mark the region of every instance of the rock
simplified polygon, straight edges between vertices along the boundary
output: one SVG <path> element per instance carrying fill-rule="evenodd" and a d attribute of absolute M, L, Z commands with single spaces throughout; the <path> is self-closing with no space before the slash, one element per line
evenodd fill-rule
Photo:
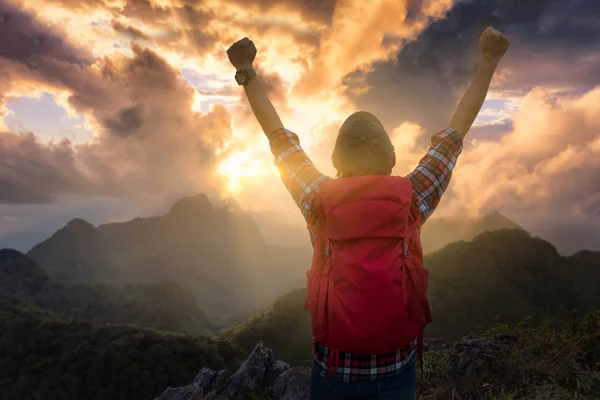
<path fill-rule="evenodd" d="M 272 385 L 279 376 L 283 373 L 290 368 L 290 365 L 282 361 L 278 360 L 276 360 L 271 367 L 267 372 L 266 380 L 269 385 Z"/>
<path fill-rule="evenodd" d="M 448 373 L 454 380 L 476 376 L 477 369 L 481 367 L 483 363 L 488 363 L 501 358 L 503 349 L 517 341 L 517 337 L 510 334 L 499 333 L 492 337 L 478 337 L 468 336 L 463 338 L 457 342 L 448 362 L 447 369 Z"/>
<path fill-rule="evenodd" d="M 442 339 L 428 339 L 424 341 L 424 347 L 423 347 L 425 352 L 429 351 L 440 352 L 447 352 L 452 350 L 452 347 L 446 340 Z"/>
<path fill-rule="evenodd" d="M 267 373 L 275 363 L 275 361 L 272 350 L 266 347 L 261 340 L 257 345 L 246 361 L 242 365 L 231 377 L 226 388 L 218 395 L 233 400 L 242 400 L 246 399 L 248 394 L 253 392 L 262 387 L 265 387 L 267 383 Z"/>
<path fill-rule="evenodd" d="M 174 388 L 169 387 L 157 398 L 154 400 L 202 400 L 204 394 L 197 384 L 192 384 L 184 387 Z"/>
<path fill-rule="evenodd" d="M 210 398 L 216 398 L 217 394 L 222 392 L 226 388 L 229 379 L 232 375 L 230 371 L 224 370 L 219 370 L 216 375 L 214 385 L 212 388 L 213 390 L 208 394 L 213 397 L 207 397 Z"/>
<path fill-rule="evenodd" d="M 310 369 L 306 367 L 296 367 L 294 368 L 288 369 L 278 377 L 272 387 L 272 394 L 277 398 L 281 400 L 307 400 L 309 395 Z"/>
<path fill-rule="evenodd" d="M 217 371 L 209 368 L 203 367 L 194 379 L 193 383 L 195 383 L 201 389 L 206 393 L 208 393 L 212 387 L 217 377 Z"/>

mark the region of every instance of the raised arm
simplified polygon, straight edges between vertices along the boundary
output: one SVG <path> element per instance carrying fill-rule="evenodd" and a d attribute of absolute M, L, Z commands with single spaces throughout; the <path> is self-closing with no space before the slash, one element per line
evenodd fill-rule
<path fill-rule="evenodd" d="M 239 83 L 243 84 L 247 98 L 254 113 L 265 134 L 269 135 L 278 129 L 283 128 L 283 125 L 274 107 L 266 95 L 260 82 L 257 78 L 252 64 L 256 55 L 256 48 L 253 42 L 246 37 L 234 43 L 227 51 L 228 56 L 230 61 L 237 70 L 236 79 L 240 78 Z"/>
<path fill-rule="evenodd" d="M 463 137 L 468 133 L 475 119 L 480 111 L 487 94 L 493 75 L 501 58 L 506 52 L 510 44 L 508 38 L 498 31 L 491 27 L 488 27 L 481 36 L 479 41 L 482 54 L 482 59 L 475 76 L 464 95 L 459 104 L 450 123 L 450 127 L 457 131 Z"/>
<path fill-rule="evenodd" d="M 252 63 L 256 54 L 256 48 L 251 40 L 244 38 L 231 46 L 227 51 L 230 61 L 237 68 L 236 80 L 240 81 L 245 80 L 244 89 L 252 109 L 257 119 L 268 139 L 271 151 L 283 182 L 301 211 L 305 218 L 309 218 L 315 198 L 321 184 L 326 180 L 330 178 L 317 170 L 300 145 L 299 139 L 297 135 L 284 127 L 276 111 L 266 95 L 259 80 L 253 77 Z"/>

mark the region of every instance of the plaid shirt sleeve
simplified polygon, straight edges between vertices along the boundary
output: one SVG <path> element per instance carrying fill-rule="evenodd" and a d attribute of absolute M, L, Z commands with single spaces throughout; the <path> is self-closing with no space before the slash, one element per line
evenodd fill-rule
<path fill-rule="evenodd" d="M 411 180 L 413 188 L 413 212 L 414 216 L 420 215 L 422 225 L 426 221 L 436 208 L 449 183 L 454 166 L 463 148 L 463 139 L 454 129 L 447 129 L 432 135 L 431 144 L 426 154 L 420 161 L 417 167 L 406 177 Z M 318 171 L 301 147 L 297 135 L 286 129 L 279 129 L 268 135 L 271 150 L 275 158 L 275 164 L 279 170 L 283 182 L 306 219 L 310 216 L 311 208 L 320 186 L 324 181 L 331 178 Z"/>
<path fill-rule="evenodd" d="M 282 181 L 298 206 L 306 219 L 310 217 L 311 207 L 316 197 L 320 185 L 326 180 L 331 178 L 318 171 L 300 145 L 298 136 L 294 133 L 286 129 L 279 129 L 268 135 L 271 150 L 275 158 L 275 164 L 279 171 Z"/>
<path fill-rule="evenodd" d="M 418 165 L 407 177 L 412 181 L 413 191 L 413 207 L 420 213 L 422 226 L 435 210 L 450 181 L 457 159 L 463 149 L 463 139 L 454 129 L 450 128 L 432 135 L 431 144 L 426 154 L 420 161 Z"/>

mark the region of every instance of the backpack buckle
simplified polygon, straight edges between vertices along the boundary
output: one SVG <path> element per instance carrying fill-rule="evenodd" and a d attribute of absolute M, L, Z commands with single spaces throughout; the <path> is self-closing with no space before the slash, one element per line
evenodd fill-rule
<path fill-rule="evenodd" d="M 403 241 L 402 243 L 404 251 L 404 256 L 405 258 L 409 258 L 410 257 L 410 253 L 407 243 Z"/>

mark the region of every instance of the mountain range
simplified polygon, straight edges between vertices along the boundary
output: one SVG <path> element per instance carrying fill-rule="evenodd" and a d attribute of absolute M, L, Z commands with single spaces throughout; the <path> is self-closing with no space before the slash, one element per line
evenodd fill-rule
<path fill-rule="evenodd" d="M 232 200 L 212 203 L 205 194 L 178 199 L 165 215 L 95 226 L 79 218 L 73 219 L 47 239 L 32 247 L 25 255 L 40 264 L 53 280 L 69 285 L 115 284 L 119 283 L 148 284 L 170 281 L 178 284 L 192 294 L 214 324 L 223 326 L 258 312 L 272 302 L 274 298 L 287 291 L 304 285 L 305 271 L 310 266 L 312 251 L 307 241 L 307 246 L 269 246 L 251 215 L 243 210 Z M 479 219 L 458 221 L 435 219 L 424 226 L 422 236 L 424 251 L 429 252 L 455 240 L 470 240 L 476 235 L 485 231 L 510 228 L 523 229 L 497 212 Z"/>
<path fill-rule="evenodd" d="M 600 293 L 597 289 L 600 278 L 600 252 L 583 251 L 569 257 L 560 256 L 553 245 L 516 228 L 490 232 L 485 232 L 477 236 L 471 241 L 458 241 L 425 256 L 424 265 L 431 271 L 428 294 L 434 321 L 426 328 L 426 337 L 454 339 L 498 323 L 512 324 L 527 321 L 538 323 L 546 318 L 558 319 L 569 318 L 573 312 L 584 312 L 600 309 Z M 223 332 L 223 336 L 250 351 L 258 340 L 262 340 L 287 362 L 299 363 L 304 355 L 309 353 L 312 345 L 309 314 L 302 309 L 307 294 L 306 289 L 297 289 L 279 298 L 270 309 Z"/>
<path fill-rule="evenodd" d="M 119 283 L 152 284 L 165 281 L 175 282 L 194 295 L 197 301 L 213 321 L 218 323 L 243 311 L 256 311 L 268 303 L 285 286 L 286 270 L 302 270 L 302 259 L 295 258 L 283 268 L 277 265 L 281 258 L 279 248 L 268 248 L 257 225 L 252 218 L 231 201 L 212 205 L 206 194 L 179 199 L 166 215 L 148 218 L 138 218 L 125 222 L 104 224 L 96 227 L 81 219 L 74 219 L 26 253 L 28 257 L 39 263 L 53 280 L 66 284 L 112 284 Z"/>
<path fill-rule="evenodd" d="M 205 195 L 180 199 L 166 215 L 95 226 L 76 218 L 25 254 L 9 249 L 0 250 L 0 351 L 4 356 L 0 361 L 0 398 L 76 398 L 96 392 L 98 398 L 152 398 L 169 386 L 197 385 L 194 375 L 203 365 L 218 371 L 213 384 L 218 388 L 230 386 L 234 378 L 220 368 L 237 368 L 243 358 L 261 342 L 273 349 L 278 358 L 294 365 L 306 365 L 312 345 L 309 314 L 302 308 L 306 297 L 304 277 L 312 256 L 309 247 L 268 246 L 252 217 L 233 202 L 211 203 Z M 479 333 L 496 324 L 536 325 L 545 318 L 555 319 L 577 338 L 577 352 L 573 359 L 593 367 L 600 347 L 597 316 L 592 315 L 588 326 L 575 322 L 574 315 L 600 309 L 600 294 L 596 288 L 600 278 L 600 252 L 582 250 L 565 258 L 552 244 L 523 230 L 519 225 L 495 212 L 477 220 L 432 220 L 422 232 L 426 268 L 430 270 L 429 298 L 434 320 L 425 330 L 430 344 Z M 533 329 L 506 362 L 505 372 L 528 364 L 526 360 L 512 359 L 525 351 L 533 357 L 542 350 L 570 357 L 571 347 L 557 347 L 563 338 L 551 339 L 552 332 Z M 562 375 L 554 367 L 552 353 L 533 368 L 524 368 L 524 372 L 547 373 L 551 380 Z M 438 371 L 446 370 L 442 352 L 427 361 Z M 583 366 L 571 368 L 582 377 Z M 473 342 L 469 337 L 459 340 L 462 344 Z M 456 358 L 465 358 L 458 348 Z M 467 388 L 479 394 L 477 386 Z M 514 389 L 519 390 L 517 378 Z"/>
<path fill-rule="evenodd" d="M 146 285 L 137 284 L 115 285 L 66 285 L 49 278 L 48 274 L 35 262 L 16 250 L 5 249 L 0 251 L 0 296 L 9 296 L 19 298 L 25 303 L 54 313 L 66 321 L 77 320 L 86 320 L 101 323 L 113 323 L 128 324 L 165 331 L 173 331 L 197 335 L 211 335 L 213 327 L 205 314 L 198 306 L 194 297 L 176 284 L 169 282 L 163 282 Z"/>

